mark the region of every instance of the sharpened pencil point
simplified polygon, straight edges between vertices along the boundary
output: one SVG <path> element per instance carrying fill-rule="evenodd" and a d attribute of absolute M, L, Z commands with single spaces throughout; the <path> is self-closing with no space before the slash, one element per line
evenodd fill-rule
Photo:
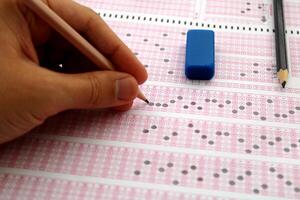
<path fill-rule="evenodd" d="M 147 99 L 143 100 L 148 104 L 150 103 Z"/>
<path fill-rule="evenodd" d="M 286 85 L 286 81 L 285 80 L 282 84 L 282 86 L 284 89 Z"/>

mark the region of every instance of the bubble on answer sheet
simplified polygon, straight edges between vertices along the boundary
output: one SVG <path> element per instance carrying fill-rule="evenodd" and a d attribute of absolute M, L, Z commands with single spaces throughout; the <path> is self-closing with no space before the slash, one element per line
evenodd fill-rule
<path fill-rule="evenodd" d="M 283 179 L 285 177 L 281 174 L 278 174 L 277 177 L 279 179 Z"/>
<path fill-rule="evenodd" d="M 251 102 L 247 102 L 246 105 L 248 106 L 252 106 L 252 103 Z"/>
<path fill-rule="evenodd" d="M 275 141 L 277 142 L 281 142 L 282 140 L 282 138 L 280 137 L 275 137 Z"/>
<path fill-rule="evenodd" d="M 288 153 L 289 151 L 290 153 L 290 149 L 288 148 L 284 148 L 284 151 Z"/>
<path fill-rule="evenodd" d="M 170 104 L 171 102 L 172 104 L 176 102 L 175 100 L 170 100 Z"/>
<path fill-rule="evenodd" d="M 217 173 L 215 173 L 212 175 L 216 178 L 219 178 L 221 176 Z"/>
<path fill-rule="evenodd" d="M 287 181 L 285 182 L 287 186 L 291 186 L 292 184 L 292 182 L 291 181 Z"/>
<path fill-rule="evenodd" d="M 147 68 L 150 66 L 146 64 L 145 63 L 144 67 Z"/>
<path fill-rule="evenodd" d="M 188 171 L 187 170 L 183 170 L 180 172 L 184 175 L 187 175 L 188 173 Z"/>
<path fill-rule="evenodd" d="M 257 189 L 253 189 L 253 191 L 255 194 L 259 194 L 259 190 Z"/>
<path fill-rule="evenodd" d="M 272 145 L 273 147 L 274 143 L 273 141 L 269 141 L 268 143 L 271 147 Z"/>
<path fill-rule="evenodd" d="M 251 154 L 253 152 L 249 149 L 247 149 L 244 151 L 248 154 Z"/>
<path fill-rule="evenodd" d="M 166 33 L 164 33 L 163 36 L 166 37 L 169 35 Z"/>
<path fill-rule="evenodd" d="M 161 167 L 157 170 L 160 172 L 164 172 L 165 170 L 165 169 Z"/>
<path fill-rule="evenodd" d="M 152 125 L 151 127 L 152 129 L 156 129 L 158 127 L 156 125 Z"/>
<path fill-rule="evenodd" d="M 155 103 L 156 107 L 160 107 L 161 105 L 161 103 L 156 103 L 156 105 Z"/>
<path fill-rule="evenodd" d="M 147 105 L 152 106 L 154 106 L 154 104 L 155 103 L 151 102 Z"/>
<path fill-rule="evenodd" d="M 273 173 L 274 172 L 277 170 L 273 167 L 271 167 L 270 166 L 269 171 Z"/>
<path fill-rule="evenodd" d="M 214 143 L 215 142 L 211 140 L 209 141 L 208 142 L 209 145 L 213 145 Z"/>
<path fill-rule="evenodd" d="M 244 180 L 244 177 L 240 175 L 238 177 L 237 175 L 237 180 L 242 181 Z"/>
<path fill-rule="evenodd" d="M 199 107 L 198 105 L 197 110 L 202 110 L 203 109 L 200 105 Z"/>
<path fill-rule="evenodd" d="M 207 102 L 210 102 L 210 99 L 207 99 L 206 97 L 205 102 L 209 103 Z"/>
<path fill-rule="evenodd" d="M 201 138 L 202 139 L 207 139 L 207 136 L 206 135 L 202 135 Z"/>
<path fill-rule="evenodd" d="M 299 187 L 295 187 L 294 190 L 295 192 L 299 193 L 300 192 L 300 188 Z"/>
<path fill-rule="evenodd" d="M 132 35 L 129 33 L 127 33 L 126 36 L 129 37 Z"/>
<path fill-rule="evenodd" d="M 216 99 L 212 99 L 213 104 L 214 103 L 217 103 L 217 100 Z"/>
<path fill-rule="evenodd" d="M 157 47 L 161 46 L 157 43 L 154 45 Z"/>
<path fill-rule="evenodd" d="M 144 133 L 149 133 L 149 130 L 148 129 L 144 129 L 143 132 Z"/>
<path fill-rule="evenodd" d="M 178 185 L 179 183 L 179 181 L 178 180 L 174 180 L 172 183 L 174 184 L 172 185 Z"/>
<path fill-rule="evenodd" d="M 246 108 L 243 106 L 239 106 L 240 111 L 241 110 L 244 110 Z"/>
<path fill-rule="evenodd" d="M 289 117 L 285 114 L 280 115 L 283 117 L 281 118 L 285 118 Z"/>
<path fill-rule="evenodd" d="M 244 139 L 243 138 L 239 138 L 238 140 L 240 143 L 244 143 Z"/>
<path fill-rule="evenodd" d="M 257 116 L 258 114 L 259 116 L 259 112 L 255 111 L 252 113 Z"/>
<path fill-rule="evenodd" d="M 164 51 L 165 49 L 163 46 L 161 49 L 160 47 L 160 51 Z"/>
<path fill-rule="evenodd" d="M 166 63 L 170 61 L 169 59 L 164 59 L 164 63 L 165 61 Z"/>
<path fill-rule="evenodd" d="M 197 180 L 198 182 L 202 182 L 203 180 L 203 178 L 202 177 L 198 177 Z"/>
<path fill-rule="evenodd" d="M 240 76 L 245 77 L 247 75 L 245 73 L 241 73 Z"/>
<path fill-rule="evenodd" d="M 248 176 L 251 176 L 252 174 L 252 172 L 248 170 L 244 173 Z"/>
<path fill-rule="evenodd" d="M 266 16 L 262 16 L 261 20 L 262 22 L 266 22 L 267 20 Z"/>
<path fill-rule="evenodd" d="M 230 100 L 226 100 L 225 103 L 227 104 L 231 104 L 231 101 Z"/>
<path fill-rule="evenodd" d="M 194 132 L 195 133 L 199 134 L 200 132 L 200 130 L 199 129 L 195 129 Z"/>
<path fill-rule="evenodd" d="M 188 125 L 189 128 L 192 128 L 193 126 L 192 122 L 191 124 L 190 122 Z"/>
<path fill-rule="evenodd" d="M 168 71 L 168 75 L 169 73 L 171 75 L 175 73 L 172 71 Z"/>
<path fill-rule="evenodd" d="M 228 171 L 228 169 L 224 168 L 220 170 L 224 173 L 227 173 Z"/>
<path fill-rule="evenodd" d="M 237 114 L 239 112 L 236 110 L 232 110 L 233 115 L 234 114 Z"/>
<path fill-rule="evenodd" d="M 223 104 L 219 104 L 218 106 L 219 108 L 223 108 L 225 106 Z"/>
<path fill-rule="evenodd" d="M 222 132 L 221 131 L 217 131 L 216 134 L 216 135 L 221 136 L 222 134 Z"/>
<path fill-rule="evenodd" d="M 298 106 L 294 108 L 299 111 L 300 109 L 300 107 Z"/>
<path fill-rule="evenodd" d="M 272 102 L 273 104 L 273 100 L 269 99 L 267 99 L 267 103 L 271 104 Z"/>
<path fill-rule="evenodd" d="M 177 132 L 173 132 L 172 134 L 173 136 L 177 136 L 179 134 Z"/>
<path fill-rule="evenodd" d="M 164 136 L 164 138 L 163 139 L 167 141 L 168 140 L 171 138 L 168 136 Z"/>
<path fill-rule="evenodd" d="M 235 182 L 232 180 L 230 180 L 229 183 L 229 185 L 233 186 L 234 184 L 235 186 Z"/>
<path fill-rule="evenodd" d="M 140 175 L 142 173 L 138 170 L 135 170 L 134 173 L 136 175 Z"/>
<path fill-rule="evenodd" d="M 184 105 L 183 107 L 184 109 L 188 109 L 190 107 L 188 105 Z"/>
<path fill-rule="evenodd" d="M 254 150 L 255 149 L 259 149 L 259 147 L 256 143 L 255 145 L 253 145 Z"/>
<path fill-rule="evenodd" d="M 148 42 L 148 39 L 146 38 L 142 41 L 147 42 Z"/>
<path fill-rule="evenodd" d="M 168 164 L 167 162 L 167 167 L 171 168 L 172 166 L 173 168 L 174 164 L 170 162 Z"/>
<path fill-rule="evenodd" d="M 291 146 L 293 148 L 297 148 L 298 145 L 294 143 L 292 143 Z"/>
<path fill-rule="evenodd" d="M 146 165 L 150 165 L 152 163 L 148 160 L 145 160 L 144 163 Z"/>
<path fill-rule="evenodd" d="M 255 74 L 256 74 L 260 73 L 256 70 L 253 70 L 254 75 Z"/>
<path fill-rule="evenodd" d="M 262 116 L 260 119 L 263 121 L 267 120 L 266 119 L 266 117 Z"/>
<path fill-rule="evenodd" d="M 178 100 L 182 100 L 184 98 L 182 96 L 178 96 L 177 98 Z"/>
<path fill-rule="evenodd" d="M 264 135 L 261 135 L 260 138 L 262 140 L 266 140 L 268 138 Z"/>
<path fill-rule="evenodd" d="M 293 115 L 294 113 L 295 115 L 295 111 L 291 110 L 290 109 L 289 114 Z"/>
<path fill-rule="evenodd" d="M 278 118 L 281 116 L 280 114 L 276 113 L 273 115 Z"/>
<path fill-rule="evenodd" d="M 196 102 L 192 102 L 189 104 L 193 105 L 196 105 Z"/>
<path fill-rule="evenodd" d="M 256 63 L 253 63 L 254 66 L 258 66 L 260 64 Z"/>
<path fill-rule="evenodd" d="M 190 166 L 191 170 L 196 170 L 198 168 L 194 165 L 192 165 Z"/>

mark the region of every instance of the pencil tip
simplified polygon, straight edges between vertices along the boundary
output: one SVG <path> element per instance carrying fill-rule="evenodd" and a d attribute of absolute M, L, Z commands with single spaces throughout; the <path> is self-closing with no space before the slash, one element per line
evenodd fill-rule
<path fill-rule="evenodd" d="M 285 80 L 282 84 L 282 86 L 284 89 L 286 85 L 286 81 Z"/>
<path fill-rule="evenodd" d="M 150 103 L 147 99 L 143 100 L 148 104 Z"/>

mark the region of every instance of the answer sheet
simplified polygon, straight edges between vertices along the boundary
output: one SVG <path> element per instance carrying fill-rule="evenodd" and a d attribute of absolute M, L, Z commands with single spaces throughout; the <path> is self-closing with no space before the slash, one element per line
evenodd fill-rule
<path fill-rule="evenodd" d="M 275 43 L 273 29 L 273 8 L 271 0 L 107 0 L 79 0 L 79 2 L 95 10 L 130 48 L 146 67 L 150 79 L 140 88 L 150 100 L 149 105 L 137 99 L 131 111 L 123 113 L 117 113 L 110 111 L 92 110 L 68 111 L 51 118 L 26 136 L 8 144 L 0 146 L 0 199 L 95 199 L 132 200 L 151 199 L 160 200 L 249 199 L 300 199 L 300 27 L 300 1 L 292 0 L 284 0 L 286 23 L 290 78 L 286 89 L 282 89 L 276 75 Z M 215 31 L 216 65 L 216 75 L 212 81 L 192 81 L 185 78 L 184 72 L 186 33 L 190 29 L 207 29 Z"/>

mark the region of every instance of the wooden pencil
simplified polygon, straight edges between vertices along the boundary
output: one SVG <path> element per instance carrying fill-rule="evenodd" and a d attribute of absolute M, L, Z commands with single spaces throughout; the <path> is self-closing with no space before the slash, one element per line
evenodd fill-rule
<path fill-rule="evenodd" d="M 276 53 L 276 57 L 277 75 L 280 82 L 280 83 L 284 89 L 286 85 L 287 84 L 289 72 L 288 71 L 288 63 L 286 46 L 285 29 L 284 15 L 283 4 L 282 0 L 273 0 L 274 12 L 274 19 L 275 33 Z"/>
<path fill-rule="evenodd" d="M 100 68 L 104 70 L 114 70 L 112 63 L 107 59 L 94 47 L 85 39 L 73 28 L 52 10 L 44 3 L 40 0 L 24 0 L 26 6 L 40 17 L 59 33 L 89 59 Z M 143 93 L 139 89 L 137 97 L 149 104 L 149 102 Z"/>

